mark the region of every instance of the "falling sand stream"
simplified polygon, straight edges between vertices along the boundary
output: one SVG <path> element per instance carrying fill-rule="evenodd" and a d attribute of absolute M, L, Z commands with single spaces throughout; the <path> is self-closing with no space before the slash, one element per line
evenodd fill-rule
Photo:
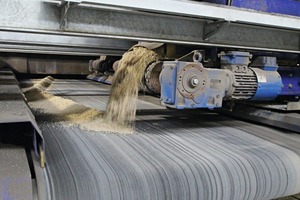
<path fill-rule="evenodd" d="M 122 58 L 119 62 L 118 68 L 115 73 L 113 77 L 111 91 L 110 96 L 105 115 L 105 120 L 118 126 L 123 126 L 127 127 L 132 125 L 132 123 L 135 119 L 137 99 L 139 90 L 142 86 L 142 82 L 145 70 L 149 64 L 159 59 L 159 55 L 154 51 L 148 49 L 144 47 L 133 47 L 132 49 L 124 54 Z"/>
<path fill-rule="evenodd" d="M 142 47 L 133 47 L 132 49 L 124 54 L 113 77 L 110 97 L 107 106 L 106 112 L 99 111 L 91 108 L 88 108 L 73 101 L 72 100 L 50 94 L 46 92 L 47 88 L 50 87 L 54 79 L 51 77 L 47 77 L 34 84 L 33 86 L 24 90 L 24 92 L 31 108 L 36 112 L 41 112 L 54 122 L 62 123 L 68 125 L 78 124 L 83 129 L 93 131 L 117 132 L 123 134 L 133 133 L 133 123 L 135 119 L 138 93 L 141 88 L 145 70 L 149 64 L 159 59 L 159 55 L 155 51 Z"/>

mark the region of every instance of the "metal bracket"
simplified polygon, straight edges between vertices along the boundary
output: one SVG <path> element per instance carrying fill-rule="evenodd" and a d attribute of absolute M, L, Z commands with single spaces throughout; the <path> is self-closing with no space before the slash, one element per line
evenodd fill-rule
<path fill-rule="evenodd" d="M 226 27 L 228 27 L 230 25 L 230 21 L 226 21 L 222 20 L 223 21 L 209 22 L 211 23 L 207 22 L 206 23 L 204 26 L 204 31 L 203 38 L 205 41 L 209 40 L 212 36 L 219 32 Z"/>
<path fill-rule="evenodd" d="M 290 111 L 300 111 L 300 101 L 296 102 L 288 102 L 287 105 L 287 110 Z"/>
<path fill-rule="evenodd" d="M 80 3 L 76 2 L 72 2 L 64 0 L 61 0 L 61 2 L 59 6 L 60 8 L 60 28 L 61 30 L 65 30 L 67 26 L 68 18 L 68 13 L 70 9 L 78 5 Z"/>
<path fill-rule="evenodd" d="M 205 51 L 203 50 L 194 50 L 187 54 L 175 60 L 178 61 L 195 62 L 201 63 L 203 60 L 203 62 L 207 62 L 207 60 L 205 60 Z"/>

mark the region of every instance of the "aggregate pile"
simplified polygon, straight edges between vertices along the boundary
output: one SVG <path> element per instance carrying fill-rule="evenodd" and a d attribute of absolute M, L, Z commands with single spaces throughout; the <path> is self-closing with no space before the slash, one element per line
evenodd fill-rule
<path fill-rule="evenodd" d="M 76 125 L 85 130 L 94 131 L 99 131 L 114 132 L 124 134 L 132 133 L 132 129 L 124 127 L 118 127 L 112 124 L 107 123 L 103 118 L 104 112 L 102 111 L 86 107 L 75 102 L 69 99 L 47 93 L 47 88 L 49 88 L 54 80 L 52 77 L 49 76 L 35 83 L 32 87 L 24 89 L 24 93 L 29 103 L 29 105 L 35 113 L 42 113 L 47 116 L 47 120 L 54 122 L 61 123 L 71 126 Z"/>

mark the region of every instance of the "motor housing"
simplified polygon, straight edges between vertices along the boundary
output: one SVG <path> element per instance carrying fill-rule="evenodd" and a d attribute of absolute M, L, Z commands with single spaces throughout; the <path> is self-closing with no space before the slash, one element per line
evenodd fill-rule
<path fill-rule="evenodd" d="M 167 61 L 163 62 L 162 69 L 159 80 L 160 80 L 161 90 L 161 101 L 168 107 L 179 109 L 192 108 L 217 108 L 222 107 L 223 100 L 258 100 L 262 101 L 267 100 L 273 100 L 279 95 L 282 85 L 281 77 L 277 71 L 278 67 L 276 61 L 274 64 L 274 59 L 268 58 L 262 60 L 268 60 L 273 62 L 257 62 L 261 65 L 256 65 L 256 67 L 248 67 L 251 56 L 248 52 L 223 52 L 219 55 L 221 59 L 221 69 L 204 68 L 202 64 L 197 62 Z"/>
<path fill-rule="evenodd" d="M 160 75 L 161 93 L 161 99 L 164 104 L 168 107 L 179 109 L 190 108 L 213 108 L 222 106 L 222 101 L 224 97 L 229 97 L 233 92 L 231 85 L 234 79 L 234 75 L 230 70 L 216 69 L 208 69 L 204 68 L 202 64 L 193 62 L 169 61 L 165 61 L 163 64 L 163 68 Z"/>

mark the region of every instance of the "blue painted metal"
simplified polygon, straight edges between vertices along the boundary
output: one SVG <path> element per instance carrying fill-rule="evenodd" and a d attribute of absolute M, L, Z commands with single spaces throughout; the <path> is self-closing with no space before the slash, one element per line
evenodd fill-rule
<path fill-rule="evenodd" d="M 277 73 L 278 66 L 276 57 L 263 56 L 259 56 L 251 63 L 250 67 L 254 72 L 256 74 L 257 80 L 257 90 L 254 96 L 251 100 L 261 101 L 274 100 L 279 94 L 281 90 L 282 85 L 282 81 L 280 76 L 278 72 Z"/>
<path fill-rule="evenodd" d="M 232 6 L 233 6 L 252 9 L 271 13 L 278 13 L 285 14 L 289 15 L 300 16 L 300 2 L 297 0 L 233 0 L 232 2 Z"/>
<path fill-rule="evenodd" d="M 165 61 L 160 75 L 161 93 L 161 101 L 168 107 L 179 109 L 208 108 L 212 109 L 222 107 L 222 99 L 239 100 L 241 95 L 236 96 L 236 91 L 241 91 L 242 95 L 246 94 L 249 90 L 253 90 L 250 96 L 244 99 L 254 101 L 268 101 L 276 99 L 279 95 L 300 96 L 300 68 L 278 68 L 276 57 L 271 57 L 265 56 L 257 57 L 248 67 L 249 59 L 252 56 L 247 52 L 223 52 L 219 54 L 223 69 L 214 69 L 204 68 L 202 64 L 198 63 L 177 61 Z M 196 76 L 198 84 L 192 86 L 192 82 Z M 251 83 L 254 81 L 254 91 Z"/>
<path fill-rule="evenodd" d="M 300 1 L 298 0 L 232 0 L 230 5 L 237 7 L 251 9 L 266 12 L 273 13 L 277 13 L 289 15 L 300 16 Z M 229 5 L 227 0 L 205 0 L 203 1 L 214 3 L 225 5 Z"/>
<path fill-rule="evenodd" d="M 197 63 L 186 62 L 176 61 L 165 61 L 163 65 L 162 71 L 160 75 L 161 93 L 161 100 L 167 107 L 179 109 L 211 108 L 215 108 L 222 107 L 222 100 L 225 95 L 226 88 L 229 84 L 226 82 L 228 70 L 216 69 L 205 69 L 201 64 Z M 194 88 L 189 88 L 187 82 L 185 85 L 185 77 L 187 74 L 187 77 L 191 77 L 195 76 L 199 77 L 199 85 L 197 86 L 197 90 L 191 91 Z M 186 67 L 190 65 L 195 65 L 195 68 L 191 67 L 190 72 L 196 72 L 194 73 L 189 73 L 189 70 Z M 199 69 L 196 67 L 200 65 Z"/>
<path fill-rule="evenodd" d="M 300 70 L 299 68 L 291 67 L 282 67 L 278 69 L 278 71 L 282 79 L 283 86 L 280 92 L 280 95 L 283 96 L 300 96 Z"/>
<path fill-rule="evenodd" d="M 251 62 L 250 61 L 251 56 L 249 52 L 242 52 L 234 51 L 230 51 L 225 53 L 223 52 L 219 54 L 220 59 L 221 61 L 221 65 L 247 65 Z"/>
<path fill-rule="evenodd" d="M 160 75 L 161 93 L 161 99 L 164 103 L 169 104 L 174 104 L 176 100 L 176 87 L 177 75 L 176 77 L 177 71 L 178 61 L 174 61 L 176 62 L 164 62 L 163 66 L 162 67 L 162 71 Z"/>
<path fill-rule="evenodd" d="M 87 76 L 87 80 L 88 79 L 98 82 L 105 83 L 111 85 L 112 83 L 112 77 L 109 75 L 105 75 L 101 74 L 103 75 L 97 74 L 91 74 Z"/>
<path fill-rule="evenodd" d="M 252 68 L 252 69 L 255 73 L 257 77 L 257 84 L 258 82 L 257 90 L 254 96 L 251 100 L 256 101 L 266 101 L 273 100 L 277 98 L 281 90 L 282 85 L 282 81 L 280 76 L 278 72 L 277 71 L 277 67 L 273 67 L 273 71 L 269 70 L 267 71 L 257 68 Z"/>

